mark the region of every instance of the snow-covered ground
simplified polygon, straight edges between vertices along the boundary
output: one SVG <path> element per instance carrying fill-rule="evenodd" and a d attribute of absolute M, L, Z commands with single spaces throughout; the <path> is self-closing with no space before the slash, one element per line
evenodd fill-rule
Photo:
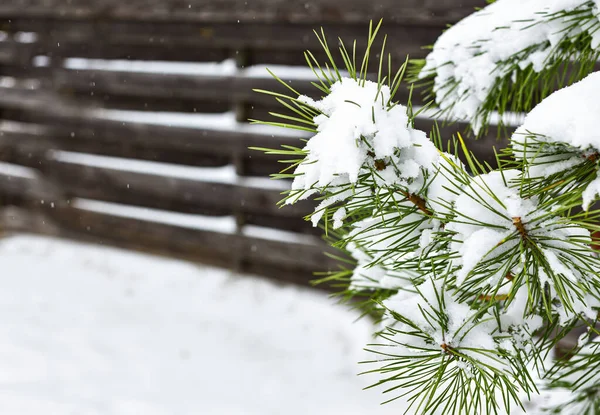
<path fill-rule="evenodd" d="M 224 270 L 109 248 L 32 236 L 16 236 L 0 240 L 0 408 L 4 414 L 152 415 L 157 414 L 371 414 L 398 413 L 398 406 L 378 406 L 382 398 L 377 392 L 360 390 L 371 380 L 355 376 L 362 368 L 356 363 L 365 357 L 361 349 L 370 339 L 371 325 L 365 320 L 354 322 L 356 314 L 349 312 L 322 293 L 299 288 L 279 286 L 254 277 L 237 275 Z"/>

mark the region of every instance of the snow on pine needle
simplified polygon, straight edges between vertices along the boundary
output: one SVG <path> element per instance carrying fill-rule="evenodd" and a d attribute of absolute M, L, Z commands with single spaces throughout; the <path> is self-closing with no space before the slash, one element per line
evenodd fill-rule
<path fill-rule="evenodd" d="M 334 195 L 318 207 L 318 212 L 329 204 L 345 199 L 353 194 L 348 185 L 357 185 L 360 176 L 371 175 L 378 186 L 402 186 L 409 192 L 419 191 L 424 183 L 424 171 L 432 170 L 438 157 L 438 151 L 425 133 L 411 127 L 407 107 L 391 102 L 391 92 L 389 86 L 370 81 L 342 78 L 331 86 L 331 93 L 318 102 L 302 95 L 300 101 L 320 112 L 314 119 L 317 133 L 309 139 L 303 150 L 307 157 L 296 168 L 291 192 L 299 191 L 302 199 L 329 187 L 345 187 L 347 191 Z M 338 228 L 344 215 L 339 214 L 336 218 Z M 315 215 L 312 222 L 315 226 L 321 215 Z M 287 202 L 292 203 L 297 200 L 292 196 Z"/>
<path fill-rule="evenodd" d="M 351 256 L 356 260 L 356 267 L 353 269 L 349 284 L 349 288 L 358 292 L 365 291 L 372 291 L 381 289 L 393 291 L 412 286 L 412 280 L 420 276 L 416 271 L 411 269 L 395 270 L 391 267 L 387 267 L 373 259 L 367 252 L 356 244 L 351 242 L 345 246 Z"/>
<path fill-rule="evenodd" d="M 456 199 L 454 206 L 455 217 L 446 224 L 445 230 L 453 236 L 449 248 L 456 271 L 455 282 L 462 296 L 506 301 L 510 303 L 520 290 L 529 291 L 529 299 L 520 316 L 539 313 L 558 315 L 562 323 L 566 324 L 582 315 L 593 318 L 600 299 L 600 286 L 597 278 L 600 265 L 597 254 L 591 249 L 590 231 L 568 221 L 559 215 L 555 206 L 539 203 L 538 198 L 523 198 L 519 191 L 521 171 L 516 170 L 503 170 L 477 175 L 466 185 L 460 185 L 461 192 Z"/>
<path fill-rule="evenodd" d="M 502 114 L 509 111 L 519 112 L 528 110 L 552 91 L 556 84 L 563 86 L 572 83 L 591 70 L 598 59 L 600 48 L 600 11 L 598 1 L 582 0 L 496 0 L 491 4 L 472 14 L 445 31 L 437 40 L 425 61 L 413 61 L 416 65 L 413 69 L 445 117 L 468 121 L 477 134 L 487 126 L 494 111 Z M 566 76 L 563 69 L 565 62 L 573 68 L 570 75 Z"/>
<path fill-rule="evenodd" d="M 585 415 L 596 415 L 600 406 L 600 395 L 597 390 L 600 383 L 600 339 L 596 330 L 592 329 L 579 340 L 579 344 L 573 352 L 571 357 L 557 362 L 554 367 L 550 369 L 549 373 L 553 380 L 545 385 L 544 394 L 558 394 L 562 398 L 552 404 L 552 410 L 548 410 L 546 414 Z"/>
<path fill-rule="evenodd" d="M 555 183 L 552 176 L 537 181 L 530 178 L 539 157 L 551 157 L 552 175 L 566 170 L 564 161 L 573 156 L 588 166 L 590 181 L 596 177 L 594 137 L 586 124 L 558 131 L 569 138 L 522 144 L 522 155 L 506 159 L 498 156 L 498 171 L 476 161 L 461 136 L 449 142 L 445 153 L 436 127 L 429 135 L 412 127 L 416 115 L 409 101 L 405 106 L 394 100 L 407 64 L 394 74 L 390 62 L 384 76 L 383 47 L 377 77 L 367 75 L 368 61 L 379 26 L 370 28 L 367 51 L 360 67 L 342 43 L 339 50 L 346 70 L 337 67 L 324 35 L 318 37 L 330 62 L 321 66 L 308 51 L 306 60 L 316 74 L 319 97 L 302 96 L 284 83 L 293 92 L 289 96 L 273 93 L 279 102 L 298 116 L 274 114 L 287 122 L 271 124 L 311 133 L 301 148 L 286 146 L 281 150 L 262 149 L 269 153 L 287 156 L 289 167 L 273 177 L 294 180 L 283 202 L 290 204 L 312 196 L 319 204 L 306 219 L 324 226 L 329 242 L 340 250 L 341 269 L 327 273 L 320 279 L 341 288 L 340 298 L 351 301 L 380 322 L 369 372 L 377 373 L 389 401 L 400 399 L 417 415 L 480 415 L 486 413 L 543 413 L 543 406 L 557 404 L 546 391 L 550 352 L 577 322 L 594 320 L 600 308 L 600 257 L 592 248 L 593 216 L 577 212 L 573 188 L 581 185 L 582 172 Z M 531 29 L 516 25 L 507 31 L 509 40 L 518 32 Z M 555 122 L 571 113 L 555 111 L 547 115 Z M 542 8 L 541 19 L 552 9 L 531 0 Z M 575 396 L 563 387 L 557 396 Z M 499 9 L 513 0 L 497 0 Z M 541 150 L 528 153 L 538 143 Z M 533 11 L 529 3 L 523 9 Z M 589 117 L 596 107 L 590 106 Z M 541 133 L 551 137 L 550 130 Z"/>
<path fill-rule="evenodd" d="M 511 139 L 514 156 L 526 164 L 528 177 L 532 182 L 532 190 L 543 189 L 556 183 L 560 185 L 558 190 L 578 189 L 582 199 L 583 208 L 587 211 L 600 193 L 600 179 L 598 175 L 598 163 L 600 159 L 600 135 L 597 122 L 600 111 L 600 103 L 597 98 L 600 94 L 600 73 L 592 73 L 584 79 L 566 88 L 556 91 L 531 111 L 527 116 L 523 124 L 516 131 Z"/>
<path fill-rule="evenodd" d="M 514 365 L 517 361 L 504 347 L 503 335 L 497 332 L 494 317 L 490 314 L 473 309 L 464 303 L 458 302 L 444 287 L 444 281 L 430 278 L 414 288 L 416 292 L 401 291 L 384 302 L 386 313 L 383 323 L 384 327 L 379 336 L 379 342 L 368 347 L 379 359 L 364 363 L 377 366 L 373 371 L 382 373 L 382 380 L 373 386 L 386 388 L 384 394 L 389 395 L 389 401 L 402 400 L 412 413 L 444 414 L 449 413 L 493 413 L 496 406 L 518 406 L 518 392 L 531 389 L 528 378 L 516 378 Z"/>

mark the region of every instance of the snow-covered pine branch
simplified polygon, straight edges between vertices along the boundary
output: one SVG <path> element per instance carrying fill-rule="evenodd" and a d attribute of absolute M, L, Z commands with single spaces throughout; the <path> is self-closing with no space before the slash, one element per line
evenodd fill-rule
<path fill-rule="evenodd" d="M 600 0 L 498 0 L 467 17 L 450 28 L 439 37 L 425 61 L 415 61 L 417 77 L 427 90 L 444 117 L 470 122 L 474 131 L 478 133 L 487 126 L 493 113 L 498 110 L 502 123 L 504 113 L 528 111 L 558 87 L 566 86 L 580 79 L 594 69 L 600 53 Z"/>
<path fill-rule="evenodd" d="M 413 108 L 393 100 L 407 65 L 372 82 L 366 79 L 369 51 L 358 69 L 342 44 L 340 51 L 345 65 L 344 72 L 337 67 L 323 35 L 320 39 L 330 59 L 326 66 L 308 58 L 319 80 L 321 100 L 299 96 L 292 88 L 289 96 L 276 94 L 281 103 L 297 116 L 282 115 L 286 123 L 271 123 L 312 132 L 304 147 L 267 151 L 291 157 L 291 166 L 280 176 L 294 179 L 285 201 L 290 204 L 310 196 L 321 201 L 309 219 L 333 232 L 335 245 L 355 259 L 355 268 L 330 275 L 327 280 L 344 284 L 346 298 L 362 297 L 379 319 L 372 361 L 365 362 L 368 372 L 377 374 L 386 399 L 409 413 L 432 415 L 543 414 L 558 410 L 574 415 L 583 408 L 598 408 L 596 378 L 585 371 L 599 364 L 594 341 L 571 352 L 576 356 L 570 361 L 553 362 L 553 351 L 560 340 L 582 321 L 590 326 L 588 336 L 593 339 L 600 302 L 600 257 L 592 248 L 591 231 L 599 229 L 596 211 L 581 212 L 577 206 L 591 207 L 597 198 L 596 182 L 600 142 L 592 130 L 592 121 L 583 120 L 579 131 L 575 101 L 582 98 L 588 106 L 582 117 L 595 113 L 594 99 L 595 75 L 551 96 L 534 110 L 514 137 L 509 157 L 500 157 L 498 170 L 492 171 L 472 157 L 460 136 L 444 149 L 436 129 L 428 134 L 415 128 Z M 370 30 L 368 45 L 372 46 L 379 27 Z M 547 129 L 543 128 L 547 117 L 554 123 Z M 582 386 L 577 376 L 589 377 Z"/>
<path fill-rule="evenodd" d="M 517 159 L 524 163 L 527 170 L 529 192 L 533 194 L 545 193 L 555 195 L 558 191 L 576 198 L 583 197 L 583 208 L 587 210 L 600 192 L 600 179 L 598 175 L 598 162 L 600 158 L 600 133 L 598 123 L 600 111 L 600 73 L 593 73 L 581 81 L 569 87 L 555 92 L 541 103 L 528 114 L 523 124 L 517 129 L 511 141 L 514 154 Z M 554 183 L 560 183 L 550 192 L 543 190 Z"/>

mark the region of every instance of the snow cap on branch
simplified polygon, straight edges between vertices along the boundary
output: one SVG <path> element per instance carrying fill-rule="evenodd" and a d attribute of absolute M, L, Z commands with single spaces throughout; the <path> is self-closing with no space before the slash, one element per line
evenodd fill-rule
<path fill-rule="evenodd" d="M 443 110 L 448 110 L 447 116 L 469 121 L 477 133 L 486 120 L 481 119 L 481 109 L 497 79 L 512 76 L 516 65 L 522 69 L 532 66 L 535 72 L 542 71 L 562 40 L 574 37 L 587 30 L 593 38 L 591 48 L 597 48 L 600 43 L 600 22 L 596 17 L 598 13 L 598 5 L 586 0 L 498 0 L 467 17 L 443 33 L 435 43 L 432 52 L 427 56 L 425 65 L 420 74 L 420 78 L 434 76 L 433 90 L 437 105 Z M 567 14 L 577 9 L 590 15 L 588 24 L 573 24 L 573 17 Z"/>
<path fill-rule="evenodd" d="M 528 166 L 529 177 L 546 177 L 572 168 L 589 160 L 596 161 L 600 153 L 600 130 L 598 126 L 598 116 L 600 112 L 600 71 L 591 74 L 581 81 L 553 93 L 534 108 L 527 116 L 522 126 L 517 129 L 512 140 L 515 157 L 526 162 Z M 600 178 L 595 178 L 583 192 L 583 205 L 586 210 L 600 192 Z"/>
<path fill-rule="evenodd" d="M 409 119 L 406 106 L 390 104 L 390 87 L 373 82 L 344 78 L 331 86 L 331 93 L 318 102 L 306 97 L 299 99 L 322 113 L 314 119 L 318 132 L 309 140 L 304 149 L 307 153 L 306 159 L 296 169 L 297 176 L 292 186 L 293 190 L 323 188 L 332 184 L 357 183 L 360 174 L 366 172 L 366 167 L 370 166 L 384 183 L 409 183 L 423 175 L 421 169 L 431 169 L 438 156 L 437 150 L 424 133 L 409 126 Z"/>

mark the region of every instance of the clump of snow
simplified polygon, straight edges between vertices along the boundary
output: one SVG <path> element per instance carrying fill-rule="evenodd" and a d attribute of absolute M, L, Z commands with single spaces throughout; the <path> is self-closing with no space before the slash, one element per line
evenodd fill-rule
<path fill-rule="evenodd" d="M 391 311 L 397 313 L 423 331 L 427 336 L 414 336 L 410 325 L 390 318 L 386 322 L 396 330 L 401 331 L 405 329 L 410 333 L 405 336 L 412 338 L 408 341 L 399 341 L 414 353 L 427 353 L 432 347 L 441 349 L 443 344 L 456 348 L 463 346 L 472 348 L 475 344 L 466 344 L 462 343 L 467 332 L 473 330 L 473 324 L 465 324 L 469 321 L 474 319 L 474 312 L 467 304 L 457 302 L 443 287 L 443 281 L 428 278 L 425 282 L 415 287 L 418 293 L 402 290 L 384 302 L 384 306 Z M 476 343 L 486 343 L 493 351 L 495 347 L 493 341 L 486 341 L 479 339 Z M 398 332 L 397 336 L 402 336 Z"/>
<path fill-rule="evenodd" d="M 416 257 L 418 253 L 414 250 L 418 247 L 421 235 L 424 230 L 433 228 L 433 224 L 426 220 L 424 216 L 418 213 L 404 213 L 400 210 L 377 214 L 353 224 L 353 229 L 349 235 L 349 240 L 358 245 L 378 263 L 384 263 L 390 266 L 400 261 Z M 412 207 L 408 202 L 398 203 L 406 208 Z"/>
<path fill-rule="evenodd" d="M 588 0 L 531 0 L 527 1 L 515 0 L 498 0 L 467 17 L 443 33 L 435 43 L 432 51 L 427 57 L 425 66 L 419 76 L 424 77 L 434 74 L 434 84 L 433 88 L 438 106 L 443 110 L 447 110 L 450 117 L 471 121 L 475 131 L 479 131 L 483 122 L 478 113 L 497 79 L 512 76 L 513 70 L 512 65 L 501 66 L 519 53 L 518 64 L 523 69 L 531 65 L 537 73 L 542 70 L 556 47 L 564 40 L 578 35 L 586 30 L 595 38 L 591 46 L 596 49 L 600 40 L 600 22 L 597 17 L 599 7 Z M 572 17 L 555 15 L 563 11 L 572 11 L 577 9 L 589 14 L 589 25 L 573 24 Z"/>
<path fill-rule="evenodd" d="M 368 81 L 359 81 L 349 78 L 344 78 L 332 85 L 330 94 L 318 102 L 306 97 L 299 97 L 304 102 L 322 113 L 316 117 L 317 133 L 309 140 L 304 149 L 307 154 L 304 162 L 299 165 L 295 171 L 296 177 L 292 186 L 292 191 L 302 191 L 302 199 L 327 186 L 357 183 L 360 175 L 372 170 L 377 170 L 377 179 L 383 184 L 395 184 L 412 185 L 416 190 L 422 182 L 422 170 L 431 169 L 439 156 L 436 148 L 423 132 L 410 127 L 406 107 L 399 105 L 390 105 L 390 90 L 388 86 Z M 290 203 L 297 199 L 291 198 Z"/>
<path fill-rule="evenodd" d="M 443 153 L 436 164 L 435 172 L 428 181 L 427 192 L 427 204 L 440 216 L 450 215 L 452 207 L 459 193 L 455 187 L 456 177 L 456 173 L 464 175 L 466 170 L 462 162 L 456 157 L 447 153 Z"/>
<path fill-rule="evenodd" d="M 512 368 L 509 360 L 501 357 L 498 351 L 500 342 L 493 336 L 497 327 L 491 319 L 479 320 L 476 311 L 464 303 L 458 302 L 444 287 L 444 281 L 429 278 L 415 288 L 417 292 L 402 290 L 385 301 L 384 305 L 388 311 L 382 323 L 387 327 L 382 333 L 384 340 L 388 346 L 381 349 L 388 361 L 398 360 L 398 367 L 403 367 L 400 361 L 413 359 L 416 364 L 420 358 L 430 362 L 434 359 L 444 359 L 444 355 L 455 353 L 463 358 L 453 358 L 446 364 L 439 363 L 439 370 L 444 370 L 444 376 L 440 377 L 440 383 L 430 390 L 431 396 L 436 395 L 440 400 L 451 387 L 453 375 L 457 369 L 463 372 L 467 379 L 472 379 L 474 374 L 488 371 L 493 366 L 495 375 L 512 376 Z M 403 390 L 405 394 L 400 400 L 412 401 L 418 382 L 416 378 L 412 386 Z M 448 413 L 442 404 L 439 409 L 430 413 L 438 415 Z M 410 376 L 417 378 L 422 376 L 418 371 L 401 380 L 411 382 Z M 394 313 L 401 316 L 400 320 L 395 318 Z M 475 386 L 464 384 L 465 389 Z"/>
<path fill-rule="evenodd" d="M 516 130 L 512 139 L 515 158 L 527 161 L 528 173 L 531 177 L 546 177 L 574 167 L 584 162 L 589 157 L 600 153 L 600 132 L 597 125 L 597 116 L 600 112 L 600 103 L 597 98 L 600 94 L 600 72 L 590 74 L 584 79 L 568 87 L 555 92 L 541 102 L 527 115 L 523 125 Z M 583 192 L 583 205 L 586 211 L 600 192 L 600 178 L 595 178 Z"/>
<path fill-rule="evenodd" d="M 379 264 L 362 248 L 354 243 L 349 243 L 346 248 L 357 262 L 352 274 L 349 288 L 360 291 L 383 289 L 396 290 L 411 285 L 411 279 L 416 278 L 419 274 L 413 270 L 395 270 L 387 268 L 383 264 Z"/>
<path fill-rule="evenodd" d="M 451 251 L 460 253 L 460 257 L 455 262 L 462 267 L 457 274 L 457 280 L 459 284 L 465 281 L 468 275 L 484 257 L 493 258 L 514 247 L 518 243 L 518 239 L 514 239 L 501 243 L 516 231 L 513 221 L 513 215 L 508 210 L 508 206 L 515 204 L 514 199 L 519 199 L 516 190 L 509 188 L 508 182 L 516 178 L 519 172 L 515 170 L 506 170 L 502 172 L 496 171 L 474 178 L 472 184 L 457 197 L 455 203 L 455 210 L 460 217 L 455 221 L 450 222 L 446 227 L 448 231 L 457 233 L 451 244 Z M 522 220 L 525 221 L 528 214 L 536 208 L 529 200 L 529 208 L 519 211 Z M 501 266 L 498 270 L 498 281 L 489 281 L 494 284 L 504 277 L 504 270 Z"/>
<path fill-rule="evenodd" d="M 343 221 L 346 217 L 347 213 L 345 208 L 341 207 L 334 213 L 333 218 L 334 221 L 333 228 L 336 229 L 340 228 L 343 224 Z"/>
<path fill-rule="evenodd" d="M 540 136 L 548 143 L 563 143 L 583 151 L 600 149 L 600 132 L 598 128 L 596 116 L 600 111 L 600 103 L 597 98 L 600 94 L 600 71 L 589 75 L 582 80 L 568 87 L 558 90 L 546 98 L 531 111 L 527 115 L 524 122 L 514 133 L 514 137 L 525 136 L 530 132 Z"/>
<path fill-rule="evenodd" d="M 570 223 L 538 206 L 536 198 L 521 198 L 518 193 L 520 172 L 515 170 L 504 170 L 481 175 L 472 179 L 472 183 L 464 188 L 455 201 L 456 218 L 447 223 L 445 229 L 454 234 L 450 246 L 450 252 L 457 254 L 453 262 L 458 268 L 456 272 L 456 282 L 459 287 L 473 283 L 479 288 L 498 287 L 500 293 L 516 292 L 528 288 L 523 286 L 514 287 L 508 275 L 519 275 L 525 273 L 528 284 L 535 282 L 553 298 L 562 300 L 552 306 L 562 323 L 566 324 L 578 315 L 594 316 L 599 294 L 588 272 L 584 272 L 595 260 L 595 254 L 590 248 L 591 239 L 589 231 L 575 224 Z M 530 240 L 535 242 L 536 255 L 542 255 L 547 266 L 532 269 L 526 265 L 529 257 L 523 254 L 531 249 L 528 243 L 521 247 L 522 240 Z M 561 290 L 568 292 L 567 296 L 558 295 Z M 561 289 L 557 289 L 556 284 L 561 284 Z M 524 307 L 521 316 L 526 312 Z"/>

